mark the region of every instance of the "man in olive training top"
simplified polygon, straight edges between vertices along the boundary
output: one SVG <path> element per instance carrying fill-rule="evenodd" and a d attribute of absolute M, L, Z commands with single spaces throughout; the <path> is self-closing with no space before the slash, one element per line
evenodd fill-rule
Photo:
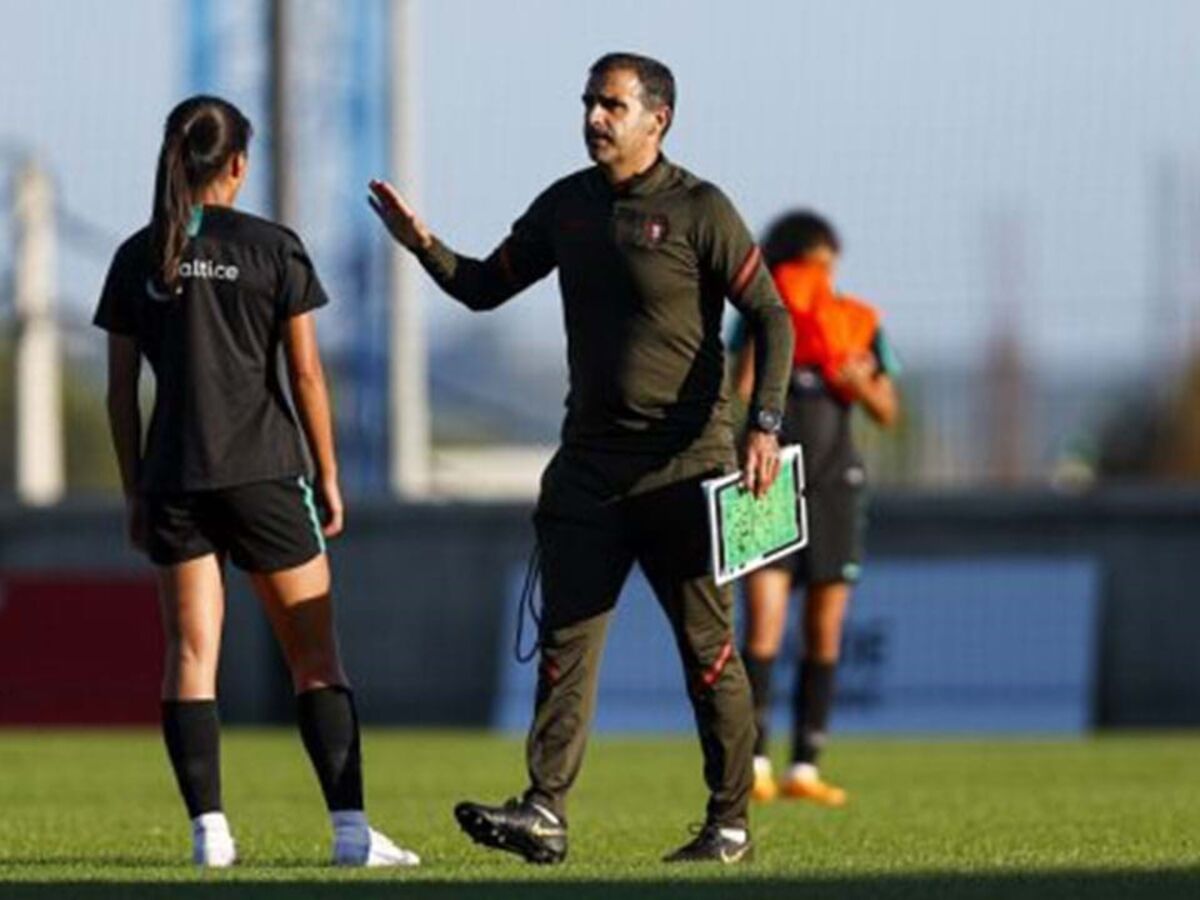
<path fill-rule="evenodd" d="M 454 810 L 461 826 L 476 842 L 519 854 L 531 862 L 560 862 L 566 855 L 565 797 L 580 768 L 594 704 L 599 664 L 608 620 L 634 561 L 642 567 L 674 631 L 699 732 L 709 797 L 704 829 L 666 860 L 739 862 L 752 852 L 747 823 L 755 728 L 748 682 L 733 643 L 731 590 L 717 587 L 709 571 L 709 544 L 701 480 L 735 468 L 733 433 L 727 408 L 721 325 L 725 297 L 738 306 L 754 336 L 758 368 L 746 454 L 746 486 L 761 495 L 778 474 L 778 437 L 793 346 L 790 322 L 750 233 L 721 190 L 668 161 L 659 149 L 675 113 L 675 79 L 662 63 L 633 54 L 609 54 L 592 65 L 583 97 L 585 141 L 594 164 L 551 185 L 514 224 L 508 237 L 483 261 L 457 254 L 436 238 L 388 183 L 372 182 L 372 204 L 395 238 L 412 252 L 443 290 L 473 310 L 492 310 L 557 268 L 566 328 L 570 382 L 560 449 L 544 473 L 535 518 L 544 599 L 536 706 L 526 748 L 530 785 L 521 798 L 498 807 L 463 802 Z"/>

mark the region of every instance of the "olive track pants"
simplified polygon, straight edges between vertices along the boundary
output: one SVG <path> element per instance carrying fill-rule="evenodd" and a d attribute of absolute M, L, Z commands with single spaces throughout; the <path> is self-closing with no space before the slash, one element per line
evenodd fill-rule
<path fill-rule="evenodd" d="M 534 519 L 541 560 L 543 609 L 540 658 L 534 716 L 526 744 L 530 786 L 525 797 L 547 807 L 565 820 L 565 797 L 579 772 L 595 705 L 598 673 L 608 622 L 621 589 L 635 561 L 642 567 L 674 632 L 696 721 L 704 762 L 704 777 L 710 793 L 706 821 L 725 827 L 746 827 L 755 729 L 750 686 L 733 641 L 732 590 L 717 587 L 709 571 L 709 538 L 700 478 L 687 478 L 635 496 L 605 499 L 587 468 L 558 458 L 547 469 Z"/>

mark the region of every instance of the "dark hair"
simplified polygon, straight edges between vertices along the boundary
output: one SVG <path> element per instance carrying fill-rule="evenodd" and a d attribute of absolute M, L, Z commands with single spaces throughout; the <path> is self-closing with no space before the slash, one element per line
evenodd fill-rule
<path fill-rule="evenodd" d="M 186 232 L 196 194 L 216 178 L 232 156 L 246 151 L 253 130 L 249 120 L 232 104 L 218 97 L 199 95 L 183 101 L 171 111 L 166 120 L 156 176 L 151 231 L 152 246 L 159 285 L 173 291 L 178 283 L 178 272 L 187 237 Z"/>
<path fill-rule="evenodd" d="M 837 231 L 827 219 L 810 210 L 798 210 L 784 214 L 773 222 L 768 229 L 762 247 L 765 262 L 770 267 L 802 257 L 812 250 L 822 246 L 827 247 L 835 253 L 841 253 L 841 244 Z"/>
<path fill-rule="evenodd" d="M 594 77 L 616 70 L 629 70 L 636 74 L 642 87 L 643 101 L 647 108 L 655 110 L 665 106 L 674 112 L 676 104 L 676 87 L 674 77 L 670 69 L 664 64 L 652 58 L 628 52 L 614 52 L 606 54 L 600 58 L 590 67 L 589 76 Z M 671 120 L 669 119 L 663 133 L 670 129 Z"/>

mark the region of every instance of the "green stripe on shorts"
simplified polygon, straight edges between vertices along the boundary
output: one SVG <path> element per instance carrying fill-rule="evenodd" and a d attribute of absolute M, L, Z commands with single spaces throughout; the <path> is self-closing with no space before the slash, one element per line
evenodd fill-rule
<path fill-rule="evenodd" d="M 299 476 L 297 480 L 302 492 L 303 499 L 308 512 L 310 521 L 321 552 L 326 552 L 326 542 L 320 525 L 319 518 L 315 504 L 312 487 L 304 476 Z"/>

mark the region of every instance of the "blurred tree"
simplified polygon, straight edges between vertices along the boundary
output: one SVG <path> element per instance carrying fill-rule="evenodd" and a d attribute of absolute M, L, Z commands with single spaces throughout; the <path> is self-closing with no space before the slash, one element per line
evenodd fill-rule
<path fill-rule="evenodd" d="M 1156 474 L 1169 478 L 1200 479 L 1200 355 L 1196 355 L 1191 360 L 1167 402 L 1163 406 L 1163 420 L 1160 426 L 1161 443 L 1156 452 L 1155 465 Z"/>
<path fill-rule="evenodd" d="M 1121 403 L 1099 430 L 1098 474 L 1103 479 L 1200 479 L 1200 355 L 1196 355 L 1174 383 L 1156 393 L 1152 386 Z"/>

